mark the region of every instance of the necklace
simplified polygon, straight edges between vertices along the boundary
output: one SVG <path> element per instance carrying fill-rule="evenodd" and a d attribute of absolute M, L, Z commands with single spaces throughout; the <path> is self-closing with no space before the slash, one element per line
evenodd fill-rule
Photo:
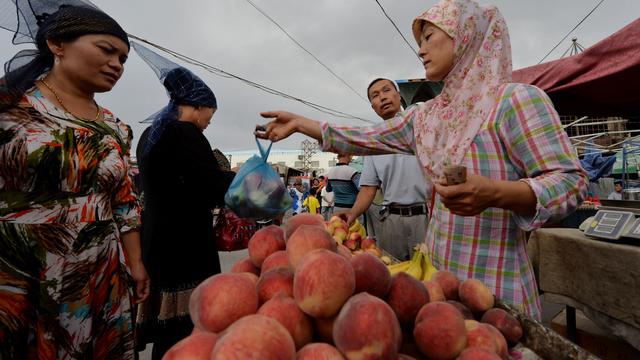
<path fill-rule="evenodd" d="M 74 114 L 66 108 L 63 101 L 62 100 L 53 88 L 43 79 L 40 80 L 40 81 L 54 96 L 65 112 L 69 114 L 78 119 L 85 120 L 90 120 L 78 116 Z M 95 104 L 97 108 L 97 112 L 94 121 L 98 121 L 101 114 L 101 109 L 99 105 L 94 100 L 94 104 Z"/>

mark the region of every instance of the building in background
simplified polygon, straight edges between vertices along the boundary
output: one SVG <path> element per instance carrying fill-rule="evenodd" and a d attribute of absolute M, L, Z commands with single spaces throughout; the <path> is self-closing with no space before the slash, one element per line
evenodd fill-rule
<path fill-rule="evenodd" d="M 273 165 L 283 166 L 300 170 L 304 167 L 303 160 L 303 150 L 288 150 L 272 149 L 269 156 L 268 162 Z M 324 174 L 337 163 L 336 154 L 327 152 L 317 152 L 311 157 L 310 162 L 311 167 L 309 173 L 304 175 L 310 175 L 314 170 L 317 176 Z M 258 154 L 257 148 L 256 150 L 236 151 L 232 151 L 224 152 L 231 164 L 231 169 L 242 166 L 251 156 Z"/>

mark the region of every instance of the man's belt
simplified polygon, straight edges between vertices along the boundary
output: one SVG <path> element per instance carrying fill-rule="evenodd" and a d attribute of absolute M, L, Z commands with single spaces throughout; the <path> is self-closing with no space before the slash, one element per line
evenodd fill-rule
<path fill-rule="evenodd" d="M 390 214 L 394 214 L 404 216 L 411 216 L 422 215 L 427 213 L 427 209 L 425 204 L 420 204 L 418 205 L 399 206 L 397 205 L 388 205 L 387 208 Z"/>

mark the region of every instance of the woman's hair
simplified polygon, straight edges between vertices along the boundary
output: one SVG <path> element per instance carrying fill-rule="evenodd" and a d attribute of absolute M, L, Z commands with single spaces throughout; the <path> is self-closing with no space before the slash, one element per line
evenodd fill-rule
<path fill-rule="evenodd" d="M 24 61 L 22 52 L 17 55 L 5 65 L 5 75 L 0 81 L 0 111 L 4 110 L 15 105 L 28 89 L 34 86 L 36 79 L 53 67 L 54 56 L 47 44 L 47 39 L 59 42 L 71 42 L 83 35 L 94 34 L 106 34 L 116 36 L 129 46 L 129 42 L 126 33 L 115 20 L 103 12 L 93 8 L 78 6 L 63 6 L 52 15 L 42 14 L 38 23 L 38 30 L 35 37 L 36 51 L 29 51 L 29 62 L 23 65 L 18 64 L 21 60 Z"/>

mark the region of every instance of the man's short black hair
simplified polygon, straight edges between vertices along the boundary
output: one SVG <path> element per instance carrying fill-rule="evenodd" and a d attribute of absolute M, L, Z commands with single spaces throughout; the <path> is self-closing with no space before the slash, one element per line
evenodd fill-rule
<path fill-rule="evenodd" d="M 397 91 L 399 92 L 399 88 L 398 90 L 396 83 L 392 80 L 387 78 L 377 78 L 370 82 L 370 83 L 367 88 L 367 97 L 369 101 L 371 100 L 369 96 L 369 91 L 372 86 L 376 83 L 380 81 L 387 81 L 391 83 L 396 90 Z"/>
<path fill-rule="evenodd" d="M 310 188 L 309 193 L 311 195 L 315 196 L 317 193 L 317 189 L 315 188 Z"/>

